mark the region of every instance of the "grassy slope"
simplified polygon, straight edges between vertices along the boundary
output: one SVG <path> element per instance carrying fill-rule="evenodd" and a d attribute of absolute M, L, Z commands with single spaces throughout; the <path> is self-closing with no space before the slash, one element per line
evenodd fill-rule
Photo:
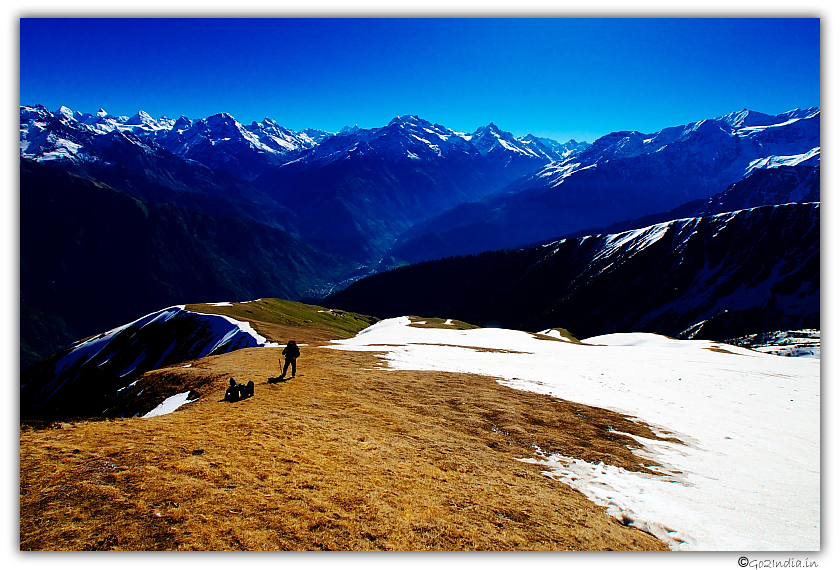
<path fill-rule="evenodd" d="M 201 384 L 201 398 L 171 414 L 155 418 L 21 425 L 20 549 L 226 550 L 331 549 L 373 550 L 474 549 L 556 550 L 665 549 L 664 545 L 645 533 L 625 527 L 569 487 L 542 475 L 539 467 L 515 461 L 533 455 L 532 446 L 633 469 L 645 469 L 630 449 L 635 441 L 614 431 L 657 437 L 647 429 L 611 412 L 503 387 L 491 378 L 461 374 L 380 370 L 376 354 L 335 351 L 323 347 L 323 335 L 349 336 L 349 329 L 336 335 L 334 327 L 360 326 L 356 316 L 319 313 L 320 308 L 267 300 L 225 307 L 205 307 L 213 312 L 253 313 L 257 330 L 278 343 L 292 337 L 305 344 L 296 379 L 270 383 L 277 375 L 281 348 L 248 349 L 146 374 L 142 380 L 150 389 L 172 389 L 172 384 Z M 256 396 L 236 404 L 222 401 L 229 376 L 256 383 Z"/>
<path fill-rule="evenodd" d="M 345 338 L 349 338 L 379 320 L 374 317 L 329 309 L 318 306 L 271 298 L 220 306 L 209 304 L 194 304 L 185 306 L 188 311 L 225 315 L 235 319 L 250 322 L 256 331 L 270 341 L 282 343 L 292 340 L 299 342 L 314 342 Z"/>

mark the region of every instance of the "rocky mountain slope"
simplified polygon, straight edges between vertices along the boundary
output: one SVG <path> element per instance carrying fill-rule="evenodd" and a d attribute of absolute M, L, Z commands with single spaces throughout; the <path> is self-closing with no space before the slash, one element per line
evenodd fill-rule
<path fill-rule="evenodd" d="M 573 157 L 549 165 L 512 183 L 504 189 L 480 201 L 461 205 L 437 217 L 415 226 L 401 237 L 393 252 L 394 257 L 416 261 L 519 246 L 662 212 L 666 212 L 692 201 L 708 199 L 761 169 L 768 170 L 767 176 L 786 176 L 778 167 L 799 165 L 814 166 L 820 163 L 820 112 L 813 108 L 772 116 L 747 111 L 667 129 L 651 134 L 635 132 L 615 132 L 602 137 Z"/>
<path fill-rule="evenodd" d="M 470 135 L 457 132 L 414 116 L 401 116 L 379 129 L 359 129 L 328 138 L 296 160 L 270 170 L 256 179 L 255 183 L 268 195 L 297 214 L 301 238 L 325 251 L 340 254 L 365 263 L 376 263 L 385 256 L 396 238 L 415 224 L 466 201 L 478 200 L 517 178 L 562 156 L 538 141 L 521 141 L 491 124 Z"/>
<path fill-rule="evenodd" d="M 645 135 L 637 132 L 612 133 L 591 144 L 512 136 L 492 123 L 471 133 L 458 132 L 412 115 L 398 117 L 382 128 L 347 128 L 338 133 L 291 131 L 268 119 L 245 126 L 226 113 L 202 119 L 155 119 L 142 112 L 130 117 L 75 112 L 63 107 L 53 113 L 38 105 L 20 107 L 22 251 L 21 315 L 23 365 L 29 364 L 75 339 L 123 323 L 129 316 L 192 299 L 278 297 L 318 298 L 368 274 L 415 261 L 553 240 L 560 236 L 617 232 L 671 220 L 772 203 L 819 200 L 819 109 L 795 110 L 776 117 L 745 111 Z M 133 312 L 102 314 L 93 310 L 96 294 L 107 296 L 121 288 L 136 294 Z M 49 165 L 65 175 L 41 173 Z M 54 239 L 58 232 L 75 237 L 65 241 Z"/>
<path fill-rule="evenodd" d="M 568 239 L 534 248 L 500 251 L 422 263 L 372 276 L 330 296 L 325 303 L 361 312 L 375 311 L 383 318 L 407 314 L 445 315 L 482 325 L 535 331 L 562 326 L 580 338 L 614 332 L 647 331 L 683 338 L 723 339 L 760 332 L 802 328 L 820 328 L 820 262 L 819 203 L 760 207 L 712 216 L 682 219 L 621 233 Z"/>
<path fill-rule="evenodd" d="M 129 195 L 99 181 L 25 159 L 21 163 L 20 235 L 21 239 L 21 354 L 23 368 L 70 342 L 124 323 L 141 314 L 193 300 L 248 299 L 276 295 L 296 299 L 332 280 L 335 269 L 353 269 L 346 262 L 321 253 L 278 228 L 236 217 L 214 215 L 172 204 L 149 202 Z"/>

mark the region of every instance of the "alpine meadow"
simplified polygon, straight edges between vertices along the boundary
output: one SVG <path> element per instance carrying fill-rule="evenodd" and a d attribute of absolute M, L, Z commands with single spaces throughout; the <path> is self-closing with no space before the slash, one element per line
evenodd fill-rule
<path fill-rule="evenodd" d="M 819 559 L 821 540 L 820 20 L 816 18 L 663 19 L 359 19 L 21 19 L 20 183 L 20 550 L 681 551 L 742 553 L 749 564 L 777 553 Z M 73 42 L 78 76 L 44 54 Z M 248 53 L 219 45 L 235 37 L 250 38 Z M 146 51 L 131 49 L 135 37 L 160 39 Z M 621 41 L 636 36 L 653 41 L 646 47 Z M 154 66 L 159 76 L 130 74 Z"/>

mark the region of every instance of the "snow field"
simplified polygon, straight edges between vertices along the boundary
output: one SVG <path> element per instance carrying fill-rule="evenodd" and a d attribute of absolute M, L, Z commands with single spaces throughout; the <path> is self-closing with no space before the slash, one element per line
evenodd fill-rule
<path fill-rule="evenodd" d="M 636 473 L 606 465 L 592 465 L 578 459 L 538 453 L 522 460 L 541 463 L 547 475 L 568 482 L 621 521 L 650 531 L 675 550 L 819 550 L 820 544 L 820 360 L 777 357 L 708 341 L 683 341 L 642 333 L 609 335 L 588 339 L 581 345 L 537 339 L 529 333 L 500 329 L 452 330 L 409 327 L 409 319 L 403 317 L 380 322 L 351 339 L 333 342 L 332 349 L 385 351 L 385 359 L 394 370 L 433 370 L 491 375 L 507 386 L 617 411 L 645 422 L 663 434 L 677 437 L 682 444 L 637 438 L 645 447 L 638 455 L 654 460 L 666 469 L 659 477 Z M 464 347 L 497 349 L 516 352 L 481 352 Z"/>

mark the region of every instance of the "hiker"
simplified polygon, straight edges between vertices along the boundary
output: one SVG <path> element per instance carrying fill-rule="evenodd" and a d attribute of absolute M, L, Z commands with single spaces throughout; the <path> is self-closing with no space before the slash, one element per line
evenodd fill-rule
<path fill-rule="evenodd" d="M 292 369 L 292 378 L 296 378 L 296 361 L 300 354 L 300 350 L 294 340 L 290 340 L 287 345 L 283 350 L 282 353 L 285 357 L 285 362 L 282 374 L 280 379 L 284 378 L 290 365 Z"/>

